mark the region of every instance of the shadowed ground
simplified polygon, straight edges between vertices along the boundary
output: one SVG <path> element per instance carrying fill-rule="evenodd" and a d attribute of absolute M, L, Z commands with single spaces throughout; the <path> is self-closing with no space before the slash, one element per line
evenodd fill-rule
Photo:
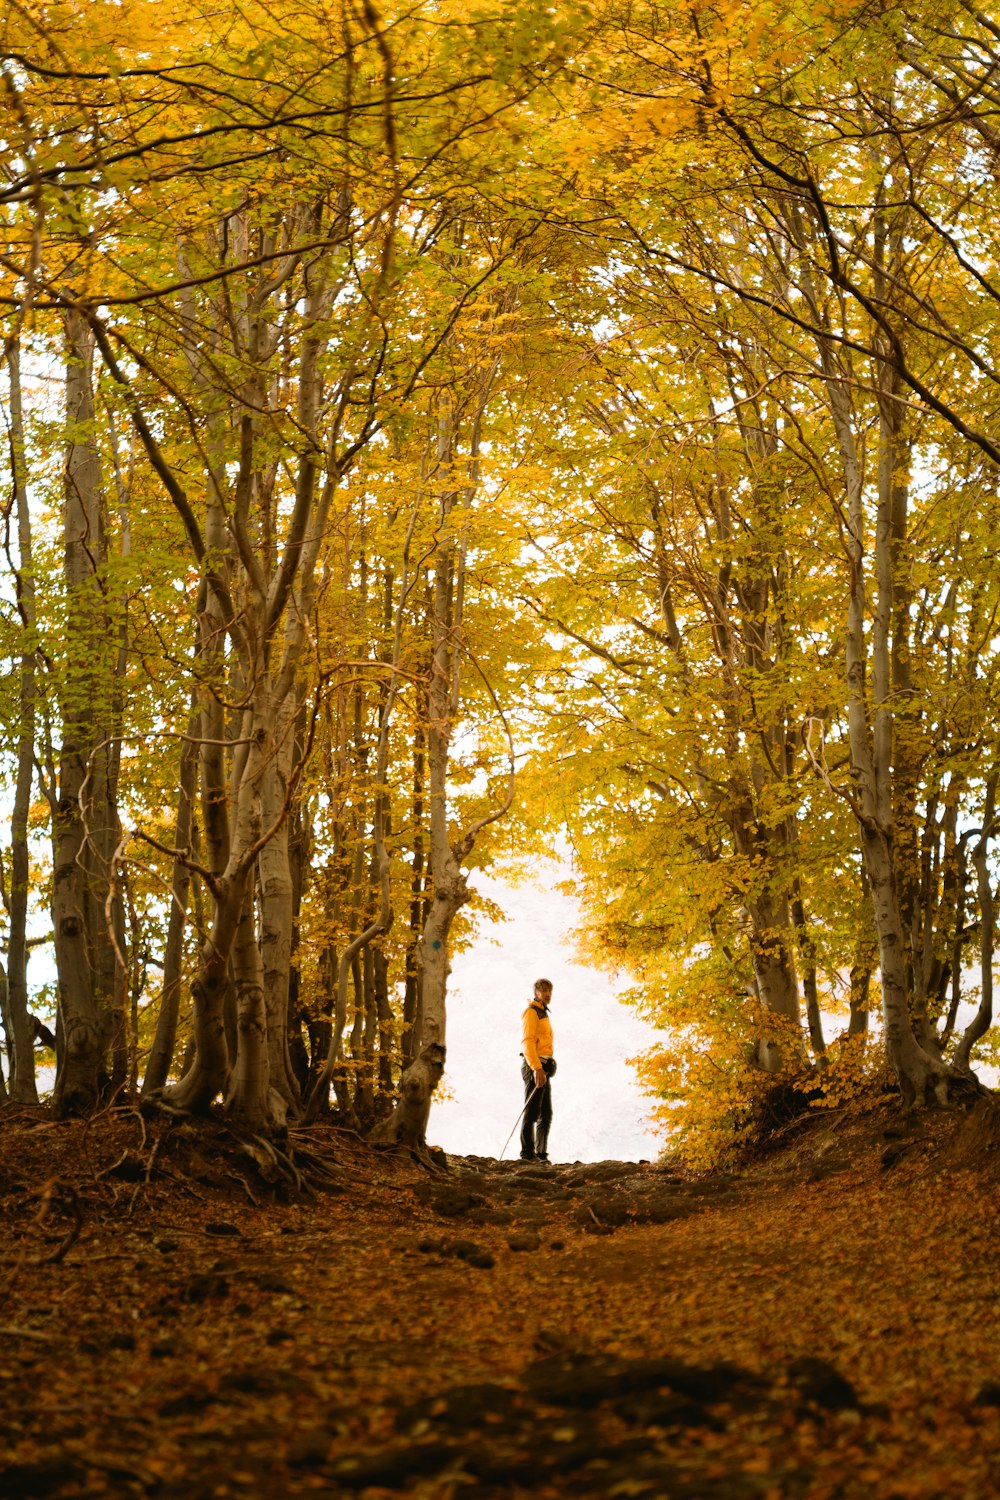
<path fill-rule="evenodd" d="M 294 1132 L 279 1151 L 211 1124 L 203 1133 L 125 1115 L 65 1126 L 20 1113 L 0 1125 L 4 1282 L 0 1360 L 5 1437 L 0 1482 L 5 1500 L 52 1496 L 273 1497 L 314 1494 L 689 1496 L 717 1500 L 763 1497 L 990 1497 L 1000 1491 L 1000 1342 L 997 1323 L 995 1105 L 982 1117 L 932 1116 L 906 1126 L 894 1112 L 811 1118 L 788 1133 L 783 1149 L 738 1175 L 692 1182 L 670 1167 L 620 1162 L 532 1169 L 467 1157 L 441 1176 L 369 1151 L 342 1131 Z"/>

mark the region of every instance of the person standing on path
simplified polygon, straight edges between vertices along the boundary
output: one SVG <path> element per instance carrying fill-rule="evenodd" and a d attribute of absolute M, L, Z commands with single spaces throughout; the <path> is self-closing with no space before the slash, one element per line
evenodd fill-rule
<path fill-rule="evenodd" d="M 549 979 L 538 979 L 534 986 L 534 996 L 522 1016 L 522 1077 L 525 1087 L 526 1104 L 522 1124 L 520 1142 L 520 1160 L 548 1162 L 548 1138 L 552 1117 L 551 1079 L 556 1066 L 553 1054 L 553 1032 L 549 1014 L 553 987 Z"/>

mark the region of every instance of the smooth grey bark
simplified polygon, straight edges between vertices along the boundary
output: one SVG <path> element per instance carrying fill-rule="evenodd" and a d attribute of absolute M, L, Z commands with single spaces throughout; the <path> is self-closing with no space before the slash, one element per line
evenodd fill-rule
<path fill-rule="evenodd" d="M 183 952 L 192 875 L 188 853 L 191 845 L 193 810 L 198 774 L 199 746 L 196 734 L 198 718 L 196 709 L 192 714 L 188 732 L 181 749 L 177 811 L 174 832 L 174 848 L 180 852 L 174 857 L 170 895 L 170 907 L 164 955 L 163 974 L 156 1030 L 141 1089 L 143 1098 L 166 1086 L 174 1054 L 183 981 Z"/>
<path fill-rule="evenodd" d="M 787 900 L 774 901 L 768 894 L 746 902 L 750 920 L 750 950 L 758 997 L 769 1014 L 788 1023 L 780 1035 L 768 1031 L 766 1020 L 758 1047 L 758 1062 L 765 1071 L 776 1072 L 782 1068 L 789 1051 L 793 1057 L 802 1050 L 797 1034 L 800 1023 L 800 997 L 791 941 L 791 928 Z"/>
<path fill-rule="evenodd" d="M 196 975 L 192 984 L 194 1005 L 192 1029 L 193 1055 L 181 1081 L 164 1089 L 164 1096 L 175 1108 L 203 1114 L 224 1089 L 230 1072 L 229 1051 L 226 1040 L 224 1007 L 230 980 L 230 959 L 242 911 L 248 871 L 238 868 L 212 882 L 213 916 L 211 928 L 201 947 Z"/>
<path fill-rule="evenodd" d="M 425 704 L 421 703 L 413 740 L 412 815 L 413 832 L 411 849 L 409 921 L 404 963 L 404 994 L 401 1060 L 404 1071 L 414 1060 L 419 1048 L 421 1026 L 420 1007 L 420 980 L 417 958 L 420 935 L 427 917 L 428 896 L 426 874 L 424 785 L 426 746 L 424 725 L 426 720 Z"/>
<path fill-rule="evenodd" d="M 886 1051 L 906 1104 L 925 1102 L 930 1094 L 943 1101 L 947 1096 L 948 1070 L 919 1045 L 910 1018 L 908 973 L 909 945 L 899 909 L 893 848 L 892 759 L 892 711 L 889 639 L 891 578 L 882 555 L 892 539 L 884 517 L 876 530 L 876 556 L 882 596 L 874 614 L 872 637 L 872 721 L 869 717 L 865 680 L 868 651 L 865 629 L 866 598 L 864 553 L 863 480 L 841 389 L 830 387 L 830 397 L 847 479 L 848 502 L 845 541 L 849 566 L 849 598 L 845 657 L 848 694 L 848 730 L 861 846 L 870 887 L 879 950 Z"/>
<path fill-rule="evenodd" d="M 252 882 L 248 878 L 233 948 L 233 970 L 236 989 L 238 1042 L 235 1066 L 230 1076 L 225 1102 L 228 1111 L 252 1127 L 284 1123 L 284 1101 L 271 1090 L 267 1019 L 262 956 L 256 933 Z"/>
<path fill-rule="evenodd" d="M 761 1034 L 757 1059 L 766 1071 L 778 1071 L 786 1062 L 802 1059 L 800 992 L 795 960 L 795 939 L 790 902 L 792 892 L 787 873 L 789 838 L 784 826 L 772 827 L 761 811 L 761 802 L 786 771 L 788 728 L 779 715 L 763 715 L 744 753 L 748 762 L 745 795 L 736 796 L 731 814 L 735 846 L 756 872 L 745 902 L 750 916 L 750 948 L 758 995 L 768 1013 L 784 1022 L 781 1035 Z M 783 640 L 781 618 L 785 565 L 781 533 L 783 496 L 767 474 L 780 446 L 773 423 L 752 406 L 746 411 L 738 400 L 735 407 L 753 478 L 746 531 L 753 540 L 741 567 L 727 561 L 730 587 L 738 607 L 740 645 L 726 623 L 727 608 L 720 609 L 716 635 L 732 702 L 729 731 L 736 761 L 742 716 L 740 702 L 754 696 L 753 683 L 768 683 L 779 669 Z M 735 544 L 732 522 L 726 518 L 727 542 Z"/>
<path fill-rule="evenodd" d="M 380 943 L 372 948 L 373 981 L 378 1027 L 378 1072 L 377 1077 L 378 1093 L 384 1097 L 389 1094 L 393 1086 L 393 1015 L 389 997 L 389 960 L 384 948 Z"/>
<path fill-rule="evenodd" d="M 15 334 L 5 342 L 10 388 L 10 412 L 11 466 L 16 511 L 19 561 L 16 578 L 17 600 L 25 641 L 20 658 L 17 767 L 11 817 L 11 876 L 9 896 L 9 937 L 7 961 L 7 1002 L 3 1013 L 9 1021 L 8 1042 L 9 1049 L 10 1097 L 16 1103 L 37 1103 L 37 1093 L 27 987 L 27 919 L 30 872 L 28 821 L 35 767 L 36 685 L 35 674 L 35 632 L 37 623 L 31 521 L 28 502 L 19 341 Z"/>
<path fill-rule="evenodd" d="M 3 1023 L 8 1060 L 13 1052 L 12 1031 L 9 1016 L 8 1002 L 9 992 L 7 970 L 0 961 L 0 1017 Z M 0 1104 L 6 1103 L 8 1099 L 8 1090 L 2 1063 L 0 1061 Z"/>
<path fill-rule="evenodd" d="M 868 962 L 852 966 L 849 977 L 850 989 L 850 1011 L 847 1037 L 866 1040 L 869 1028 L 870 990 L 872 967 Z"/>
<path fill-rule="evenodd" d="M 363 1118 L 370 1118 L 374 1105 L 374 1087 L 378 1025 L 377 1010 L 374 989 L 374 965 L 372 948 L 370 943 L 361 956 L 361 990 L 364 1020 L 361 1039 L 361 1065 L 358 1075 L 358 1099 Z"/>
<path fill-rule="evenodd" d="M 989 842 L 995 831 L 995 810 L 998 775 L 995 771 L 988 777 L 982 828 L 971 857 L 976 872 L 980 910 L 980 1002 L 976 1013 L 963 1033 L 955 1052 L 954 1065 L 957 1071 L 967 1075 L 972 1075 L 971 1056 L 973 1047 L 987 1032 L 993 1024 L 993 977 L 996 911 L 988 859 Z"/>
<path fill-rule="evenodd" d="M 107 1042 L 106 1007 L 111 998 L 98 991 L 98 955 L 95 941 L 98 908 L 103 919 L 103 899 L 99 903 L 89 877 L 85 812 L 96 800 L 86 786 L 90 780 L 100 798 L 104 778 L 91 762 L 102 758 L 94 719 L 101 686 L 93 667 L 100 662 L 102 641 L 95 639 L 94 626 L 104 615 L 94 574 L 106 558 L 100 462 L 93 434 L 94 412 L 92 384 L 93 340 L 83 319 L 75 312 L 66 313 L 66 402 L 67 442 L 64 472 L 64 574 L 69 604 L 68 630 L 74 650 L 72 671 L 62 693 L 62 744 L 52 830 L 53 854 L 52 910 L 56 959 L 60 1045 L 52 1107 L 58 1115 L 88 1112 L 98 1101 Z"/>
<path fill-rule="evenodd" d="M 299 709 L 294 694 L 278 711 L 276 722 L 277 749 L 261 785 L 264 826 L 277 826 L 277 831 L 258 853 L 261 923 L 260 943 L 267 1028 L 270 1083 L 292 1111 L 300 1106 L 299 1088 L 293 1072 L 289 1050 L 289 1005 L 295 909 L 293 872 L 290 854 L 291 821 L 289 803 L 295 746 L 295 723 Z"/>
<path fill-rule="evenodd" d="M 799 882 L 796 878 L 792 903 L 792 914 L 803 964 L 803 993 L 805 998 L 807 1022 L 812 1050 L 816 1060 L 825 1058 L 826 1050 L 818 993 L 816 955 L 815 946 L 809 928 Z"/>

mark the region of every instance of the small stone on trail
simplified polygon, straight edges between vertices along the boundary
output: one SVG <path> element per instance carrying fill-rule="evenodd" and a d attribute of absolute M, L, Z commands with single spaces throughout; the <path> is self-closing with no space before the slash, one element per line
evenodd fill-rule
<path fill-rule="evenodd" d="M 422 1184 L 414 1189 L 415 1196 L 422 1201 L 426 1202 L 433 1211 L 444 1217 L 457 1217 L 463 1215 L 471 1208 L 480 1204 L 482 1200 L 479 1196 L 457 1187 L 432 1184 Z"/>
<path fill-rule="evenodd" d="M 322 1429 L 301 1431 L 294 1436 L 289 1445 L 287 1453 L 287 1461 L 290 1465 L 303 1467 L 323 1464 L 330 1447 L 330 1434 Z"/>
<path fill-rule="evenodd" d="M 852 1383 L 824 1359 L 804 1355 L 788 1367 L 788 1375 L 806 1399 L 821 1408 L 832 1411 L 852 1409 L 860 1409 L 861 1404 Z"/>
<path fill-rule="evenodd" d="M 479 1207 L 469 1210 L 467 1217 L 467 1222 L 481 1225 L 507 1226 L 514 1222 L 514 1215 L 510 1210 L 499 1208 Z"/>
<path fill-rule="evenodd" d="M 487 1269 L 493 1268 L 495 1264 L 495 1259 L 488 1251 L 482 1250 L 475 1253 L 464 1256 L 463 1258 L 467 1264 L 474 1266 L 478 1268 Z"/>
<path fill-rule="evenodd" d="M 295 1295 L 295 1288 L 287 1280 L 274 1273 L 257 1274 L 254 1279 L 260 1290 L 278 1294 Z"/>
<path fill-rule="evenodd" d="M 625 1224 L 629 1216 L 630 1205 L 628 1199 L 609 1193 L 601 1193 L 591 1197 L 576 1210 L 575 1217 L 577 1221 L 585 1224 L 595 1218 L 604 1224 L 618 1226 Z"/>
<path fill-rule="evenodd" d="M 513 1234 L 507 1240 L 508 1247 L 513 1251 L 533 1251 L 539 1249 L 541 1245 L 541 1237 L 536 1231 L 528 1230 Z"/>
<path fill-rule="evenodd" d="M 463 1239 L 443 1240 L 427 1238 L 420 1241 L 417 1247 L 421 1253 L 426 1254 L 457 1258 L 472 1266 L 485 1269 L 492 1268 L 495 1264 L 494 1257 L 481 1246 L 472 1241 Z"/>
<path fill-rule="evenodd" d="M 311 1392 L 311 1385 L 305 1377 L 292 1370 L 280 1367 L 268 1368 L 254 1367 L 223 1372 L 219 1380 L 218 1387 L 220 1400 L 230 1394 L 258 1396 L 272 1396 L 280 1394 L 298 1395 Z"/>
<path fill-rule="evenodd" d="M 188 1281 L 186 1288 L 187 1301 L 195 1303 L 202 1302 L 212 1299 L 222 1298 L 228 1295 L 229 1285 L 227 1280 L 224 1276 L 217 1274 L 197 1274 Z"/>
<path fill-rule="evenodd" d="M 395 1416 L 395 1425 L 398 1431 L 411 1431 L 414 1427 L 426 1422 L 462 1431 L 509 1416 L 514 1410 L 518 1401 L 518 1392 L 490 1381 L 453 1387 L 435 1396 L 426 1397 L 398 1409 Z"/>
<path fill-rule="evenodd" d="M 241 1233 L 237 1226 L 226 1221 L 212 1221 L 205 1224 L 204 1228 L 204 1232 L 209 1235 L 218 1236 L 229 1236 L 240 1237 Z"/>
<path fill-rule="evenodd" d="M 146 1165 L 142 1158 L 134 1152 L 126 1151 L 120 1159 L 111 1167 L 107 1169 L 103 1175 L 112 1176 L 127 1182 L 144 1182 L 147 1175 Z"/>
<path fill-rule="evenodd" d="M 43 1497 L 56 1493 L 69 1483 L 81 1484 L 86 1476 L 86 1470 L 80 1462 L 67 1457 L 54 1456 L 35 1462 L 9 1464 L 2 1470 L 4 1500 L 39 1500 Z"/>
<path fill-rule="evenodd" d="M 444 1242 L 442 1248 L 445 1253 L 464 1259 L 472 1255 L 480 1253 L 482 1247 L 471 1241 L 463 1238 Z"/>
<path fill-rule="evenodd" d="M 669 1189 L 656 1189 L 636 1198 L 634 1202 L 634 1218 L 637 1223 L 663 1224 L 688 1217 L 701 1211 L 702 1206 L 680 1192 Z"/>

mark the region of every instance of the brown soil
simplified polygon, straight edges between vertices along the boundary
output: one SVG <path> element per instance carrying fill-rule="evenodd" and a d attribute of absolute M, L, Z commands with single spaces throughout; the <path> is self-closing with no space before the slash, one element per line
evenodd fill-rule
<path fill-rule="evenodd" d="M 797 1121 L 768 1158 L 730 1177 L 691 1181 L 669 1166 L 613 1163 L 535 1168 L 465 1158 L 441 1173 L 374 1152 L 334 1129 L 294 1132 L 279 1153 L 214 1123 L 201 1129 L 120 1114 L 78 1125 L 21 1113 L 0 1118 L 0 1380 L 3 1416 L 0 1489 L 5 1499 L 111 1495 L 187 1500 L 323 1495 L 684 1497 L 688 1500 L 755 1500 L 760 1497 L 992 1500 L 1000 1490 L 1000 1321 L 997 1316 L 997 1112 L 994 1102 L 972 1117 L 933 1114 L 906 1124 L 888 1108 Z"/>

